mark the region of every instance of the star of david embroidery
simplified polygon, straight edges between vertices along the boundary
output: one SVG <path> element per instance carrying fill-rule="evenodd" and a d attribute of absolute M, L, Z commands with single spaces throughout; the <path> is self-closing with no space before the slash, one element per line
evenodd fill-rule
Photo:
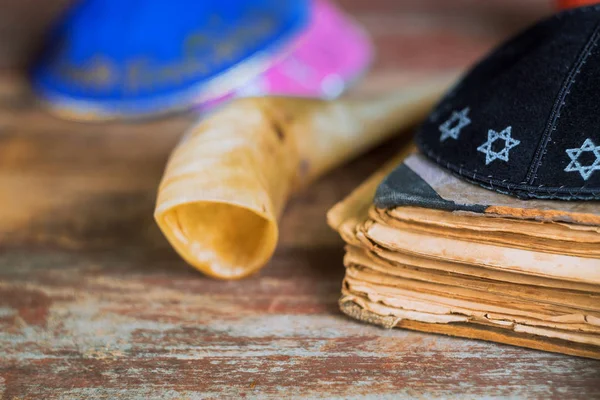
<path fill-rule="evenodd" d="M 571 161 L 564 170 L 566 172 L 579 172 L 585 182 L 595 171 L 600 169 L 600 146 L 596 146 L 591 139 L 587 138 L 580 148 L 574 148 L 566 150 L 567 155 L 570 157 Z M 592 152 L 596 159 L 589 165 L 582 165 L 578 160 L 583 152 Z"/>
<path fill-rule="evenodd" d="M 460 111 L 454 111 L 449 119 L 439 126 L 439 129 L 441 133 L 440 140 L 442 142 L 449 138 L 458 139 L 461 131 L 464 127 L 468 126 L 471 122 L 468 116 L 470 110 L 468 106 Z"/>
<path fill-rule="evenodd" d="M 509 151 L 513 148 L 520 144 L 520 141 L 512 138 L 511 135 L 512 126 L 509 126 L 500 132 L 497 132 L 491 129 L 488 132 L 488 140 L 476 149 L 486 155 L 486 165 L 497 159 L 507 162 L 509 161 Z M 504 147 L 498 152 L 493 150 L 493 143 L 499 139 L 504 140 Z"/>

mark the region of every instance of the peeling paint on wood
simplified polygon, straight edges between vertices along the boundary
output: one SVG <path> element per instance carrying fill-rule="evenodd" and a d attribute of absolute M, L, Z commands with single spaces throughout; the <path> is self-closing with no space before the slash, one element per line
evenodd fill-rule
<path fill-rule="evenodd" d="M 171 147 L 195 117 L 188 114 L 147 123 L 87 125 L 60 121 L 39 110 L 26 92 L 15 91 L 12 82 L 0 80 L 0 398 L 5 399 L 162 399 L 257 398 L 469 398 L 516 397 L 553 399 L 600 398 L 600 362 L 494 344 L 398 330 L 387 330 L 353 321 L 341 314 L 337 304 L 343 273 L 341 240 L 325 224 L 325 212 L 401 146 L 400 138 L 326 177 L 291 201 L 282 220 L 281 245 L 271 263 L 258 275 L 237 283 L 209 280 L 184 264 L 173 252 L 152 221 L 155 191 Z M 341 5 L 354 12 L 372 33 L 380 55 L 372 73 L 356 91 L 366 93 L 392 87 L 429 71 L 465 66 L 511 31 L 548 12 L 548 1 L 465 0 L 455 1 L 342 0 Z"/>

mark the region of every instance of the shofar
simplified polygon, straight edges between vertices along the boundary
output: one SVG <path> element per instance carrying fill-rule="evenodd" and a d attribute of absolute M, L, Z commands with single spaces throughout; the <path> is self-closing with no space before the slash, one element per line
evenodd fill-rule
<path fill-rule="evenodd" d="M 160 228 L 177 252 L 190 264 L 210 276 L 225 279 L 237 279 L 251 274 L 264 266 L 274 252 L 278 239 L 278 219 L 290 194 L 307 184 L 328 170 L 365 151 L 422 119 L 452 81 L 448 76 L 408 87 L 392 95 L 369 100 L 342 100 L 328 101 L 294 98 L 249 98 L 236 100 L 199 122 L 172 153 L 159 188 L 154 216 Z"/>

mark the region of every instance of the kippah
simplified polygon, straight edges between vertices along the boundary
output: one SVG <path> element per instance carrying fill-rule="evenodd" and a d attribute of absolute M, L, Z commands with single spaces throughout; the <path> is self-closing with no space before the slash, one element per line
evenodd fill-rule
<path fill-rule="evenodd" d="M 49 33 L 44 51 L 32 68 L 32 85 L 35 91 L 51 109 L 68 118 L 93 119 L 133 118 L 158 115 L 222 97 L 268 68 L 278 55 L 285 53 L 308 22 L 309 5 L 307 0 L 228 0 L 183 0 L 171 1 L 155 0 L 133 1 L 111 0 L 88 0 L 77 2 Z"/>
<path fill-rule="evenodd" d="M 417 145 L 426 156 L 458 176 L 489 189 L 523 198 L 576 200 L 600 199 L 600 45 L 600 6 L 596 5 L 564 11 L 540 22 L 498 47 L 467 73 L 464 77 L 439 103 L 417 133 Z"/>

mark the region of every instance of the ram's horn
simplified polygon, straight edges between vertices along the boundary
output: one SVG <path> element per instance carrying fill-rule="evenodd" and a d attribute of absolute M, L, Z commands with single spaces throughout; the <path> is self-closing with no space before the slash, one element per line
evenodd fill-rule
<path fill-rule="evenodd" d="M 158 191 L 155 218 L 162 231 L 176 250 L 188 263 L 208 275 L 224 279 L 238 279 L 258 271 L 272 256 L 278 240 L 278 219 L 291 193 L 324 173 L 422 120 L 452 80 L 445 77 L 407 87 L 393 94 L 367 100 L 325 100 L 274 97 L 237 99 L 203 119 L 188 132 L 171 156 Z"/>

